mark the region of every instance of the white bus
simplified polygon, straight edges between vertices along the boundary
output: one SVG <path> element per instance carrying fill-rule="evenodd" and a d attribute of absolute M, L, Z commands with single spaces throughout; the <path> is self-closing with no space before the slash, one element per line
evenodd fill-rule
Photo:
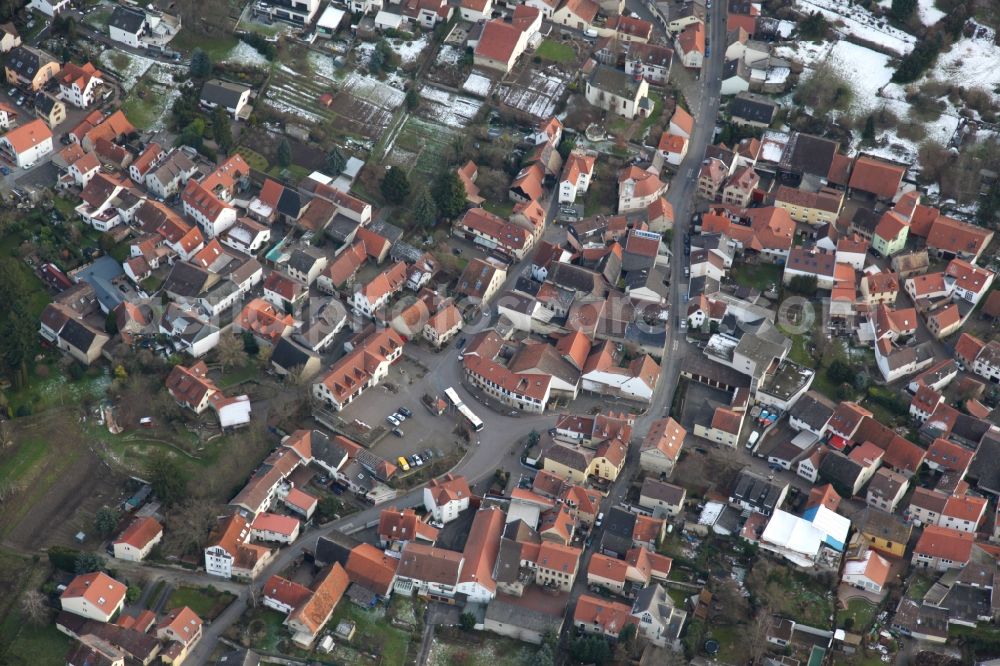
<path fill-rule="evenodd" d="M 483 422 L 473 413 L 471 409 L 462 402 L 454 388 L 449 387 L 445 391 L 447 397 L 460 413 L 469 421 L 476 432 L 482 431 L 485 426 Z"/>

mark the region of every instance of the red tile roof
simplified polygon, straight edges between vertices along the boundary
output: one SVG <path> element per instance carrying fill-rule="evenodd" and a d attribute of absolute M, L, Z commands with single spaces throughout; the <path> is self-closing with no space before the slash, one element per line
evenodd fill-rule
<path fill-rule="evenodd" d="M 655 448 L 665 455 L 668 459 L 676 461 L 684 442 L 687 432 L 677 421 L 669 417 L 653 421 L 643 441 L 641 449 L 643 451 Z"/>
<path fill-rule="evenodd" d="M 632 616 L 630 606 L 587 594 L 579 596 L 576 604 L 573 619 L 575 625 L 581 623 L 590 628 L 596 626 L 607 635 L 616 637 L 625 626 L 638 624 L 638 620 Z"/>
<path fill-rule="evenodd" d="M 491 20 L 486 22 L 475 50 L 477 56 L 506 63 L 509 62 L 521 37 L 521 30 L 508 23 L 498 20 Z"/>
<path fill-rule="evenodd" d="M 465 560 L 459 579 L 459 583 L 477 583 L 493 593 L 497 589 L 492 574 L 499 552 L 501 538 L 505 523 L 505 513 L 496 506 L 476 512 L 463 552 Z"/>
<path fill-rule="evenodd" d="M 325 572 L 314 587 L 313 594 L 307 601 L 289 614 L 289 620 L 298 622 L 309 629 L 313 634 L 317 633 L 328 620 L 335 607 L 339 602 L 350 583 L 347 573 L 339 563 L 335 563 L 332 567 Z"/>
<path fill-rule="evenodd" d="M 949 471 L 964 473 L 968 468 L 976 452 L 943 438 L 937 438 L 927 450 L 926 461 Z"/>
<path fill-rule="evenodd" d="M 388 596 L 391 590 L 399 560 L 388 556 L 382 551 L 370 544 L 361 544 L 352 550 L 348 557 L 346 570 L 351 580 L 360 585 L 383 597 Z"/>
<path fill-rule="evenodd" d="M 36 119 L 7 132 L 2 138 L 9 142 L 15 153 L 20 154 L 32 148 L 46 140 L 51 140 L 53 136 L 51 131 L 42 119 Z"/>
<path fill-rule="evenodd" d="M 124 599 L 127 591 L 126 586 L 102 572 L 94 572 L 76 576 L 61 594 L 60 599 L 64 600 L 82 598 L 105 614 L 110 615 Z"/>
<path fill-rule="evenodd" d="M 281 604 L 288 606 L 294 609 L 307 600 L 312 595 L 312 591 L 305 586 L 277 575 L 272 575 L 264 584 L 262 588 L 263 596 L 274 600 Z"/>
<path fill-rule="evenodd" d="M 115 542 L 126 544 L 141 550 L 154 539 L 163 532 L 162 526 L 152 517 L 146 516 L 132 521 L 129 525 L 121 534 Z"/>
<path fill-rule="evenodd" d="M 893 198 L 898 190 L 905 172 L 905 168 L 866 156 L 860 156 L 855 162 L 849 183 L 850 189 L 858 189 L 880 197 L 889 199 Z"/>
<path fill-rule="evenodd" d="M 925 527 L 914 549 L 914 553 L 928 557 L 950 560 L 955 563 L 967 563 L 970 558 L 974 541 L 973 534 L 931 525 Z"/>

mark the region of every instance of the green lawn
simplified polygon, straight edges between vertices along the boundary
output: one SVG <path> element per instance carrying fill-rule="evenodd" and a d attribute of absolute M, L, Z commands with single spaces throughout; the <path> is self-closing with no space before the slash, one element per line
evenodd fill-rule
<path fill-rule="evenodd" d="M 5 592 L 0 599 L 0 663 L 16 665 L 41 664 L 64 664 L 66 654 L 70 646 L 70 639 L 56 630 L 53 622 L 41 627 L 33 626 L 22 617 L 18 607 L 18 602 L 23 592 L 40 586 L 50 571 L 47 559 L 43 557 L 36 563 L 30 558 L 4 550 L 0 550 L 0 588 Z M 19 501 L 28 501 L 22 497 Z"/>
<path fill-rule="evenodd" d="M 658 121 L 663 110 L 664 98 L 661 93 L 650 91 L 649 98 L 654 102 L 654 110 L 642 121 L 642 134 L 645 134 L 654 123 Z M 659 141 L 658 136 L 654 140 Z"/>
<path fill-rule="evenodd" d="M 53 623 L 38 627 L 24 621 L 20 617 L 19 613 L 14 612 L 8 618 L 14 623 L 16 632 L 6 650 L 0 650 L 5 664 L 63 664 L 71 645 L 71 639 L 57 630 Z"/>
<path fill-rule="evenodd" d="M 874 619 L 877 610 L 877 606 L 864 599 L 859 598 L 855 598 L 848 601 L 846 609 L 838 610 L 836 620 L 838 627 L 845 627 L 845 621 L 850 617 L 853 621 L 850 630 L 856 633 L 862 633 L 870 626 Z"/>
<path fill-rule="evenodd" d="M 311 173 L 309 169 L 293 164 L 286 167 L 282 167 L 278 165 L 272 166 L 267 173 L 271 176 L 277 178 L 287 178 L 292 179 L 295 183 L 305 178 Z"/>
<path fill-rule="evenodd" d="M 214 62 L 222 60 L 237 46 L 239 39 L 234 35 L 224 35 L 209 37 L 198 36 L 188 29 L 182 28 L 178 34 L 171 41 L 169 47 L 173 50 L 189 55 L 197 48 L 201 48 Z"/>
<path fill-rule="evenodd" d="M 780 285 L 783 272 L 782 266 L 768 263 L 760 263 L 753 265 L 746 264 L 740 265 L 734 265 L 731 271 L 731 277 L 739 285 L 752 287 L 764 292 L 772 285 Z"/>
<path fill-rule="evenodd" d="M 224 389 L 240 384 L 248 380 L 256 378 L 260 375 L 260 370 L 255 362 L 251 359 L 247 364 L 241 367 L 228 368 L 226 372 L 222 374 L 219 384 L 219 388 Z"/>
<path fill-rule="evenodd" d="M 264 156 L 248 147 L 241 146 L 236 149 L 236 153 L 242 156 L 247 163 L 251 168 L 262 172 L 267 171 L 269 164 Z"/>
<path fill-rule="evenodd" d="M 210 621 L 219 615 L 235 598 L 231 593 L 214 590 L 182 586 L 173 590 L 166 604 L 167 610 L 186 606 L 190 608 L 204 620 Z"/>
<path fill-rule="evenodd" d="M 45 439 L 24 439 L 19 442 L 12 454 L 0 460 L 0 480 L 7 482 L 16 483 L 26 476 L 44 456 L 48 448 Z"/>
<path fill-rule="evenodd" d="M 745 634 L 741 627 L 737 625 L 710 627 L 705 633 L 703 641 L 713 638 L 718 641 L 720 646 L 718 658 L 721 662 L 735 664 L 741 662 L 741 658 L 745 657 L 745 647 L 743 643 Z"/>
<path fill-rule="evenodd" d="M 147 85 L 144 81 L 131 91 L 122 105 L 122 110 L 127 116 L 132 124 L 139 129 L 150 129 L 163 115 L 166 111 L 165 107 L 167 98 L 165 91 L 158 85 Z"/>
<path fill-rule="evenodd" d="M 53 203 L 56 209 L 66 220 L 73 219 L 76 215 L 75 207 L 80 202 L 74 202 L 61 196 L 57 196 L 53 198 Z"/>
<path fill-rule="evenodd" d="M 484 209 L 501 217 L 508 218 L 512 213 L 514 203 L 508 199 L 501 202 L 488 201 L 484 201 L 482 205 Z"/>
<path fill-rule="evenodd" d="M 352 642 L 353 646 L 362 646 L 368 650 L 376 651 L 383 657 L 379 663 L 383 666 L 401 666 L 407 662 L 407 653 L 414 638 L 410 633 L 394 627 L 383 617 L 376 612 L 368 612 L 350 603 L 340 603 L 327 626 L 335 628 L 340 620 L 348 619 L 356 623 L 357 632 Z"/>
<path fill-rule="evenodd" d="M 917 574 L 910 580 L 906 590 L 906 596 L 911 599 L 916 600 L 922 600 L 930 588 L 933 584 L 933 579 L 928 576 Z"/>
<path fill-rule="evenodd" d="M 545 60 L 561 63 L 570 63 L 575 59 L 576 55 L 574 49 L 568 44 L 549 39 L 545 39 L 539 46 L 536 51 L 536 55 Z"/>

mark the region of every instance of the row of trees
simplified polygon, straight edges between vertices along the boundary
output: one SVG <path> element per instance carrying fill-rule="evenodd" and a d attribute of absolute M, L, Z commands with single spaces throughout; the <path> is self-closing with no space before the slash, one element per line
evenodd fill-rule
<path fill-rule="evenodd" d="M 25 267 L 16 258 L 0 258 L 0 311 L 3 315 L 0 319 L 0 356 L 7 375 L 16 389 L 22 388 L 27 382 L 28 365 L 35 349 L 37 314 L 29 312 L 28 305 L 32 298 L 34 291 L 29 283 Z"/>

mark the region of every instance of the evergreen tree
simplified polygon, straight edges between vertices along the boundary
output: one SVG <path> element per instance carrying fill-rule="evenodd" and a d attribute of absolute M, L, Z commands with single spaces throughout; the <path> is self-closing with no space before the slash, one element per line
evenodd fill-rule
<path fill-rule="evenodd" d="M 95 528 L 97 532 L 101 537 L 106 538 L 113 534 L 117 526 L 118 516 L 117 512 L 109 507 L 102 507 L 95 516 Z"/>
<path fill-rule="evenodd" d="M 872 145 L 875 140 L 875 123 L 873 115 L 869 115 L 866 120 L 862 135 L 862 141 L 867 145 Z"/>
<path fill-rule="evenodd" d="M 409 111 L 414 111 L 419 107 L 420 99 L 419 93 L 416 91 L 415 87 L 411 87 L 406 91 L 405 102 L 406 106 Z"/>
<path fill-rule="evenodd" d="M 381 182 L 381 191 L 384 198 L 390 203 L 399 204 L 406 200 L 410 192 L 410 185 L 406 173 L 400 167 L 392 166 L 386 173 Z"/>
<path fill-rule="evenodd" d="M 216 107 L 213 112 L 212 117 L 212 126 L 215 140 L 219 147 L 227 154 L 232 150 L 234 144 L 229 115 L 223 107 Z"/>
<path fill-rule="evenodd" d="M 187 493 L 188 475 L 177 460 L 161 452 L 156 452 L 150 458 L 146 472 L 155 495 L 166 505 L 170 506 L 184 499 Z"/>
<path fill-rule="evenodd" d="M 890 14 L 891 12 L 892 17 L 901 22 L 905 21 L 911 16 L 912 16 L 917 6 L 917 0 L 892 0 Z"/>
<path fill-rule="evenodd" d="M 345 168 L 347 161 L 339 147 L 335 146 L 327 153 L 325 165 L 331 176 L 337 176 L 341 174 Z"/>
<path fill-rule="evenodd" d="M 280 166 L 287 167 L 291 164 L 291 146 L 287 139 L 283 138 L 279 144 L 277 150 L 277 161 Z"/>
<path fill-rule="evenodd" d="M 0 320 L 0 358 L 16 389 L 21 387 L 27 382 L 27 367 L 35 348 L 35 322 L 38 318 L 30 316 L 27 310 L 27 304 L 31 298 L 31 291 L 26 280 L 24 267 L 14 258 L 2 258 L 0 262 L 0 312 L 4 313 Z"/>
<path fill-rule="evenodd" d="M 994 182 L 979 203 L 976 216 L 977 222 L 981 225 L 989 227 L 995 227 L 997 214 L 1000 212 L 1000 180 Z"/>
<path fill-rule="evenodd" d="M 412 204 L 410 218 L 412 223 L 416 226 L 423 228 L 429 228 L 433 227 L 437 219 L 437 208 L 435 202 L 426 187 L 422 187 L 417 191 Z"/>
<path fill-rule="evenodd" d="M 189 69 L 191 76 L 196 79 L 206 79 L 211 75 L 212 65 L 210 58 L 201 48 L 196 48 L 192 54 Z"/>
<path fill-rule="evenodd" d="M 455 170 L 449 169 L 441 173 L 434 184 L 432 195 L 441 216 L 447 219 L 457 218 L 466 209 L 467 201 L 465 189 Z"/>

